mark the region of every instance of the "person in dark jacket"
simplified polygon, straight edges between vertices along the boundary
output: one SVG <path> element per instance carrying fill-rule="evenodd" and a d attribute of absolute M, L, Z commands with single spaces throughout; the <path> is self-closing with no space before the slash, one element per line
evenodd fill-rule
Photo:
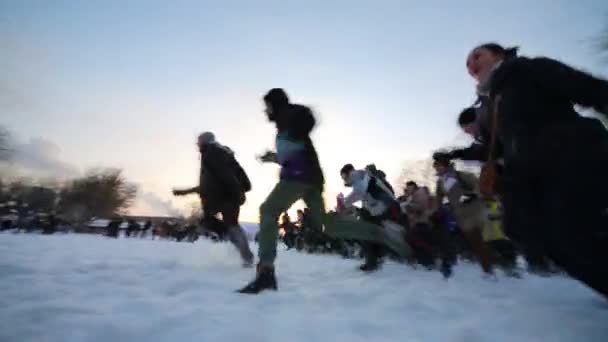
<path fill-rule="evenodd" d="M 280 180 L 260 208 L 259 251 L 259 262 L 255 279 L 239 291 L 240 293 L 255 294 L 267 289 L 277 290 L 277 284 L 274 268 L 276 253 L 279 216 L 288 209 L 299 199 L 303 199 L 310 211 L 309 219 L 312 229 L 322 231 L 322 217 L 325 213 L 325 207 L 322 195 L 324 184 L 324 179 L 316 151 L 311 139 L 310 134 L 316 123 L 311 110 L 306 106 L 290 103 L 287 95 L 283 89 L 274 88 L 264 96 L 267 118 L 276 125 L 277 131 L 275 142 L 276 146 L 276 152 L 268 152 L 260 157 L 261 161 L 277 163 L 281 166 Z"/>
<path fill-rule="evenodd" d="M 608 133 L 599 120 L 582 116 L 574 109 L 574 105 L 592 108 L 601 113 L 608 114 L 608 82 L 549 58 L 526 58 L 517 55 L 517 49 L 506 49 L 497 44 L 491 43 L 475 47 L 466 59 L 469 73 L 478 83 L 477 92 L 487 98 L 489 106 L 485 116 L 480 118 L 480 124 L 493 134 L 503 147 L 504 168 L 502 178 L 504 190 L 502 195 L 505 231 L 509 236 L 525 244 L 532 243 L 541 244 L 550 258 L 571 275 L 608 297 L 608 238 L 605 232 L 608 222 L 606 211 L 608 204 L 608 183 L 604 180 L 608 167 Z M 496 132 L 492 132 L 494 120 L 496 120 Z"/>
<path fill-rule="evenodd" d="M 244 171 L 234 156 L 233 151 L 217 142 L 213 133 L 205 132 L 198 137 L 198 145 L 201 156 L 201 163 L 199 185 L 190 189 L 174 190 L 174 195 L 179 196 L 198 192 L 202 203 L 203 215 L 202 225 L 209 224 L 210 220 L 221 212 L 223 222 L 231 241 L 240 253 L 244 267 L 253 265 L 253 255 L 250 249 L 245 232 L 239 224 L 240 207 L 245 201 L 245 193 L 251 189 L 251 185 Z"/>
<path fill-rule="evenodd" d="M 474 139 L 474 142 L 468 147 L 451 150 L 447 155 L 452 159 L 472 161 L 478 161 L 482 162 L 486 161 L 489 155 L 490 133 L 485 127 L 481 126 L 478 120 L 478 112 L 485 110 L 481 107 L 467 107 L 458 115 L 458 124 L 463 131 Z M 495 152 L 498 155 L 502 155 L 501 146 L 498 146 Z"/>
<path fill-rule="evenodd" d="M 150 230 L 152 226 L 152 223 L 149 219 L 148 222 L 147 220 L 142 228 L 142 230 L 140 236 L 142 239 L 146 235 L 149 230 L 150 232 Z"/>
<path fill-rule="evenodd" d="M 470 161 L 486 162 L 490 156 L 491 132 L 484 126 L 480 122 L 480 117 L 487 115 L 488 100 L 487 96 L 480 96 L 478 106 L 465 108 L 458 116 L 458 123 L 463 131 L 475 140 L 469 147 L 453 149 L 445 154 L 447 158 L 452 159 Z M 543 245 L 539 243 L 534 243 L 539 239 L 528 239 L 528 243 L 524 246 L 520 246 L 527 263 L 529 272 L 543 275 L 550 273 L 551 266 L 545 254 Z M 502 158 L 503 150 L 502 146 L 499 142 L 495 142 L 494 157 L 498 158 L 497 169 L 498 182 L 497 189 L 499 197 L 503 192 L 501 180 L 504 162 Z M 532 224 L 531 218 L 527 223 Z"/>

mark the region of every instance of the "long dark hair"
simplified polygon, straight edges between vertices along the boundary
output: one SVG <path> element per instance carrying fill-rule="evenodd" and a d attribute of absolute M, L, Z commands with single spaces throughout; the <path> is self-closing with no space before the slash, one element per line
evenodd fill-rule
<path fill-rule="evenodd" d="M 490 42 L 492 43 L 486 43 L 479 46 L 477 47 L 479 48 L 483 48 L 488 50 L 492 52 L 493 54 L 498 55 L 502 57 L 506 60 L 517 57 L 519 48 L 517 46 L 506 48 L 496 43 Z"/>

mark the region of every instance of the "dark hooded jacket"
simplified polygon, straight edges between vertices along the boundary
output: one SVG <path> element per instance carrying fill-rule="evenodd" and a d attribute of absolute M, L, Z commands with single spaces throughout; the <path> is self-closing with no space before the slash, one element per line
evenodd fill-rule
<path fill-rule="evenodd" d="M 314 116 L 309 108 L 301 105 L 293 104 L 289 104 L 288 107 L 276 121 L 277 132 L 276 141 L 276 149 L 278 162 L 281 166 L 280 179 L 285 180 L 296 181 L 314 185 L 322 190 L 324 185 L 324 179 L 316 150 L 311 140 L 310 135 L 316 123 Z"/>
<path fill-rule="evenodd" d="M 199 193 L 202 199 L 207 203 L 212 203 L 217 204 L 242 202 L 244 193 L 248 191 L 252 187 L 247 176 L 242 168 L 235 158 L 233 152 L 228 148 L 217 143 L 210 143 L 205 146 L 201 156 L 201 162 L 199 186 Z"/>

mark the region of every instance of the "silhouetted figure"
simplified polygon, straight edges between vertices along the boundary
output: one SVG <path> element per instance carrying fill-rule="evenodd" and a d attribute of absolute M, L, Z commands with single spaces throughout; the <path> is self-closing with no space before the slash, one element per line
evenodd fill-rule
<path fill-rule="evenodd" d="M 118 238 L 120 226 L 122 222 L 121 220 L 113 219 L 115 220 L 111 220 L 107 227 L 107 236 L 115 238 Z"/>
<path fill-rule="evenodd" d="M 141 235 L 142 238 L 145 237 L 150 230 L 152 226 L 152 223 L 149 219 L 148 222 L 147 220 L 142 228 Z"/>
<path fill-rule="evenodd" d="M 250 250 L 246 234 L 239 223 L 240 206 L 246 202 L 245 193 L 251 190 L 251 183 L 246 173 L 236 159 L 233 151 L 218 142 L 212 132 L 205 132 L 200 135 L 197 142 L 201 156 L 201 161 L 199 185 L 190 189 L 173 191 L 175 195 L 186 195 L 192 193 L 198 193 L 201 199 L 203 212 L 202 225 L 219 227 L 216 221 L 217 215 L 221 214 L 225 229 L 220 235 L 227 234 L 235 247 L 239 250 L 244 267 L 253 266 L 253 254 Z"/>
<path fill-rule="evenodd" d="M 504 188 L 502 196 L 505 231 L 509 236 L 527 246 L 542 245 L 548 256 L 571 275 L 608 297 L 608 278 L 605 265 L 608 261 L 608 217 L 605 212 L 608 205 L 608 184 L 605 180 L 608 167 L 608 132 L 599 120 L 581 116 L 574 108 L 575 104 L 608 114 L 608 82 L 575 69 L 558 61 L 544 57 L 532 58 L 517 56 L 517 49 L 506 49 L 497 44 L 490 43 L 479 46 L 472 50 L 467 59 L 467 67 L 470 74 L 478 83 L 477 90 L 485 104 L 486 111 L 480 118 L 480 123 L 491 135 L 491 139 L 499 142 L 503 146 L 504 170 L 502 175 Z"/>
<path fill-rule="evenodd" d="M 295 246 L 295 241 L 297 233 L 297 228 L 295 224 L 291 220 L 287 212 L 282 217 L 282 221 L 278 228 L 284 229 L 283 241 L 287 247 L 288 250 Z"/>
<path fill-rule="evenodd" d="M 324 179 L 316 151 L 310 136 L 316 122 L 311 110 L 305 106 L 290 103 L 286 93 L 281 89 L 276 88 L 269 91 L 264 97 L 267 118 L 276 125 L 277 130 L 276 139 L 276 152 L 268 152 L 261 157 L 261 161 L 277 163 L 281 166 L 280 180 L 260 208 L 259 253 L 260 261 L 258 265 L 255 279 L 239 291 L 243 293 L 256 294 L 266 289 L 278 289 L 274 270 L 274 261 L 276 257 L 276 252 L 279 216 L 289 208 L 298 200 L 302 198 L 310 210 L 311 225 L 321 227 L 321 221 L 325 211 L 322 195 L 324 184 Z"/>

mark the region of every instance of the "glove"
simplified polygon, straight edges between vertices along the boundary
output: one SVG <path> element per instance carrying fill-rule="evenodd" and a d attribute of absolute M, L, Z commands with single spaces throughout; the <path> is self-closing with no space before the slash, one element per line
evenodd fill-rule
<path fill-rule="evenodd" d="M 452 156 L 450 152 L 442 151 L 438 151 L 432 154 L 434 155 L 432 156 L 433 160 L 438 161 L 450 161 L 452 158 Z"/>
<path fill-rule="evenodd" d="M 263 154 L 264 155 L 259 156 L 259 160 L 263 162 L 277 162 L 277 158 L 276 153 L 275 153 L 271 151 L 268 151 Z"/>
<path fill-rule="evenodd" d="M 173 195 L 176 196 L 183 196 L 189 193 L 187 190 L 182 190 L 174 189 L 173 191 Z"/>

